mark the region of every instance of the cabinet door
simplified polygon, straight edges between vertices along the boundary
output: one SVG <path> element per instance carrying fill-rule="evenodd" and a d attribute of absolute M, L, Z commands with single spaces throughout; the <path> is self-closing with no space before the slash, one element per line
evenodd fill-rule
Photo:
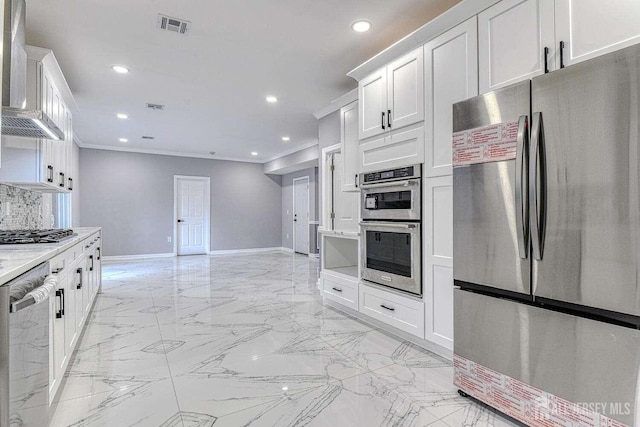
<path fill-rule="evenodd" d="M 49 385 L 53 388 L 54 394 L 59 386 L 63 376 L 66 363 L 66 345 L 65 334 L 66 332 L 64 310 L 64 300 L 67 286 L 66 279 L 60 278 L 56 286 L 56 290 L 51 301 L 52 307 L 51 313 L 52 319 L 52 332 L 51 349 L 53 356 L 53 375 L 54 383 Z"/>
<path fill-rule="evenodd" d="M 359 173 L 376 171 L 389 168 L 402 167 L 424 162 L 424 126 L 413 126 L 415 127 L 393 133 L 388 136 L 361 142 L 358 147 L 358 167 Z"/>
<path fill-rule="evenodd" d="M 76 288 L 77 279 L 77 275 L 75 271 L 68 273 L 68 277 L 65 281 L 65 296 L 64 301 L 65 309 L 64 313 L 65 325 L 65 342 L 66 348 L 65 352 L 68 357 L 73 353 L 77 338 L 77 325 L 76 321 L 77 309 L 77 298 L 78 292 Z"/>
<path fill-rule="evenodd" d="M 565 66 L 589 59 L 640 42 L 640 2 L 636 0 L 610 0 L 606 2 L 594 0 L 556 0 L 556 37 L 558 53 L 555 60 L 559 62 L 559 43 L 564 41 L 563 62 Z"/>
<path fill-rule="evenodd" d="M 343 156 L 342 169 L 342 191 L 359 191 L 356 185 L 358 146 L 358 102 L 356 101 L 340 109 L 341 123 L 341 151 Z"/>
<path fill-rule="evenodd" d="M 388 90 L 387 113 L 387 123 L 390 131 L 419 122 L 424 121 L 424 90 L 423 49 L 419 48 L 386 66 L 387 67 L 387 85 Z"/>
<path fill-rule="evenodd" d="M 453 221 L 452 176 L 429 178 L 424 179 L 424 229 L 423 233 L 425 273 L 423 277 L 425 301 L 425 339 L 449 349 L 453 349 L 453 276 L 452 272 L 453 262 Z"/>
<path fill-rule="evenodd" d="M 342 173 L 344 169 L 343 164 L 345 161 L 345 157 L 342 153 L 338 152 L 333 155 L 334 172 L 333 170 L 333 192 L 331 200 L 333 201 L 333 211 L 335 216 L 334 221 L 334 230 L 349 231 L 359 231 L 358 217 L 359 197 L 359 193 L 342 191 L 344 184 Z"/>
<path fill-rule="evenodd" d="M 478 15 L 479 92 L 483 93 L 545 73 L 545 47 L 550 49 L 547 59 L 549 69 L 554 70 L 553 56 L 555 43 L 554 32 L 554 0 L 503 0 Z"/>
<path fill-rule="evenodd" d="M 59 190 L 66 190 L 66 169 L 67 147 L 66 138 L 62 140 L 52 142 L 55 146 L 56 154 L 55 169 L 56 167 L 56 184 Z M 61 101 L 58 106 L 59 114 L 60 115 L 58 127 L 62 130 L 63 134 L 66 136 L 66 122 L 67 114 L 66 107 Z"/>
<path fill-rule="evenodd" d="M 387 130 L 386 112 L 387 108 L 387 80 L 386 67 L 360 81 L 358 87 L 359 113 L 359 139 L 364 139 L 381 134 Z"/>
<path fill-rule="evenodd" d="M 477 49 L 477 22 L 475 16 L 431 41 L 424 46 L 425 80 L 425 109 L 426 113 L 425 134 L 426 145 L 424 175 L 430 177 L 452 174 L 452 152 L 451 148 L 452 140 L 452 108 L 453 104 L 478 94 Z"/>
<path fill-rule="evenodd" d="M 73 148 L 74 144 L 73 139 L 73 125 L 71 112 L 67 110 L 66 135 L 67 135 L 66 142 L 67 151 L 66 158 L 66 173 L 67 179 L 66 188 L 69 192 L 73 190 L 73 179 L 75 174 L 73 158 Z"/>

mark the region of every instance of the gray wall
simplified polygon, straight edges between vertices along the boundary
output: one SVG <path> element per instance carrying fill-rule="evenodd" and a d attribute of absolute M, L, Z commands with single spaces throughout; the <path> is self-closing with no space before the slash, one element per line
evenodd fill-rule
<path fill-rule="evenodd" d="M 211 178 L 211 250 L 223 250 L 274 247 L 281 247 L 281 214 L 282 210 L 281 177 L 264 175 L 261 164 L 121 152 L 80 148 L 80 177 L 82 196 L 80 200 L 80 225 L 85 226 L 103 226 L 103 249 L 106 256 L 164 253 L 172 253 L 174 244 L 167 242 L 167 237 L 173 235 L 173 180 L 175 175 L 207 176 Z"/>
<path fill-rule="evenodd" d="M 322 156 L 322 149 L 336 144 L 340 143 L 340 111 L 338 110 L 318 120 L 319 130 L 319 155 Z M 322 180 L 319 178 L 317 190 L 319 195 L 322 195 Z M 323 210 L 322 203 L 322 197 L 319 197 L 319 212 Z M 322 215 L 319 215 L 320 226 L 322 226 Z"/>
<path fill-rule="evenodd" d="M 310 204 L 309 209 L 310 221 L 317 221 L 318 215 L 318 193 L 317 189 L 318 177 L 318 168 L 314 167 L 282 176 L 282 246 L 288 248 L 293 249 L 293 179 L 308 176 L 309 178 Z M 315 254 L 315 236 L 310 236 L 310 251 Z"/>

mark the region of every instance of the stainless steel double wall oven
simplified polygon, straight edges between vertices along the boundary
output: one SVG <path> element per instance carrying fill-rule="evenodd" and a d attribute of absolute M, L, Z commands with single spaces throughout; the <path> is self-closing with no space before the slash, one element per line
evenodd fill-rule
<path fill-rule="evenodd" d="M 396 169 L 360 174 L 361 200 L 361 224 L 362 237 L 361 242 L 362 278 L 367 281 L 393 288 L 416 295 L 422 295 L 421 248 L 421 173 L 420 164 Z"/>

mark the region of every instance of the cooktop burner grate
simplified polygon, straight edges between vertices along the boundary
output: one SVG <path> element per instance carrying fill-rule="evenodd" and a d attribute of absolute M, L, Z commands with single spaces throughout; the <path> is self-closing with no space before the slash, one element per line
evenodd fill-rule
<path fill-rule="evenodd" d="M 42 230 L 0 230 L 0 244 L 18 244 L 41 243 L 54 243 L 62 241 L 76 235 L 72 229 L 44 229 Z"/>

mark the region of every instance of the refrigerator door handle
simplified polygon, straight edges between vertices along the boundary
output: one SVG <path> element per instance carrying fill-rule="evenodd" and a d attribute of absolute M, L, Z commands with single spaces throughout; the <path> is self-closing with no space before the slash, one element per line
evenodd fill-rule
<path fill-rule="evenodd" d="M 528 150 L 529 143 L 528 132 L 528 115 L 523 115 L 519 117 L 518 125 L 517 144 L 516 154 L 515 189 L 516 223 L 517 238 L 519 255 L 521 259 L 527 259 L 528 255 L 529 239 L 529 234 L 528 197 L 526 197 L 527 178 Z"/>
<path fill-rule="evenodd" d="M 530 215 L 532 250 L 532 255 L 535 260 L 542 260 L 544 244 L 545 228 L 546 196 L 546 188 L 544 152 L 544 135 L 542 119 L 542 113 L 538 112 L 533 114 L 532 126 L 530 155 L 531 163 L 529 173 L 529 203 L 531 208 Z"/>

